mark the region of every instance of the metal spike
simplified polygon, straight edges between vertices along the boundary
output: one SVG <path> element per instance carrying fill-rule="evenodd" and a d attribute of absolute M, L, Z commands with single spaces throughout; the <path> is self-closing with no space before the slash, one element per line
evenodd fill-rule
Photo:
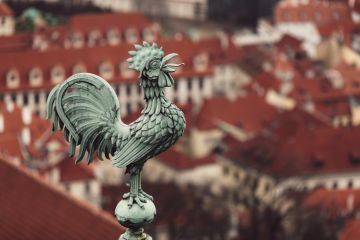
<path fill-rule="evenodd" d="M 130 63 L 133 63 L 134 61 L 134 59 L 132 58 L 128 58 L 126 61 Z"/>
<path fill-rule="evenodd" d="M 135 49 L 139 50 L 143 48 L 141 47 L 143 46 L 136 44 L 134 45 Z"/>
<path fill-rule="evenodd" d="M 137 51 L 131 50 L 132 51 L 128 51 L 128 54 L 132 55 L 136 55 L 137 53 Z"/>

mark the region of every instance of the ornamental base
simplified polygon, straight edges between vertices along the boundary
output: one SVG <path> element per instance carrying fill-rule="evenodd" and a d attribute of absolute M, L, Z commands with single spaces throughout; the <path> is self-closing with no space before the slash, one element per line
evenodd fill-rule
<path fill-rule="evenodd" d="M 120 236 L 119 240 L 152 240 L 152 237 L 145 233 L 143 227 L 148 224 L 152 222 L 156 214 L 156 209 L 154 204 L 149 198 L 144 204 L 141 208 L 137 203 L 133 203 L 131 207 L 128 206 L 129 199 L 122 199 L 118 204 L 115 210 L 115 215 L 119 223 L 123 226 L 127 228 L 126 232 Z"/>
<path fill-rule="evenodd" d="M 143 228 L 141 228 L 137 230 L 133 230 L 128 228 L 125 233 L 120 236 L 119 240 L 152 240 L 152 237 L 145 233 Z"/>

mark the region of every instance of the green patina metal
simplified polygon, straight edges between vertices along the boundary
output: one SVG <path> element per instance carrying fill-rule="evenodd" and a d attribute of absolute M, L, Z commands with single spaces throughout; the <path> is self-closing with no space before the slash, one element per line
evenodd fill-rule
<path fill-rule="evenodd" d="M 151 158 L 163 152 L 174 144 L 184 132 L 185 126 L 185 120 L 183 112 L 166 98 L 164 94 L 164 87 L 170 87 L 175 83 L 170 73 L 183 64 L 168 63 L 168 61 L 178 55 L 173 53 L 165 56 L 163 50 L 155 43 L 151 44 L 144 42 L 143 45 L 135 45 L 135 50 L 128 52 L 132 56 L 127 60 L 130 64 L 129 68 L 139 71 L 140 83 L 144 91 L 145 106 L 140 117 L 129 125 L 122 123 L 120 115 L 120 106 L 116 95 L 112 87 L 103 79 L 96 75 L 88 73 L 81 73 L 73 75 L 64 82 L 54 87 L 47 100 L 47 118 L 53 117 L 53 131 L 59 129 L 64 131 L 64 138 L 70 143 L 69 156 L 75 156 L 76 146 L 80 146 L 76 161 L 81 161 L 87 152 L 87 161 L 90 165 L 96 153 L 98 159 L 103 160 L 103 154 L 108 160 L 112 155 L 112 163 L 115 167 L 126 168 L 126 173 L 130 173 L 130 192 L 123 195 L 123 200 L 118 203 L 115 214 L 119 222 L 128 229 L 119 239 L 151 239 L 151 237 L 144 233 L 142 227 L 153 220 L 157 210 L 152 202 L 153 198 L 141 189 L 141 172 L 146 161 Z"/>

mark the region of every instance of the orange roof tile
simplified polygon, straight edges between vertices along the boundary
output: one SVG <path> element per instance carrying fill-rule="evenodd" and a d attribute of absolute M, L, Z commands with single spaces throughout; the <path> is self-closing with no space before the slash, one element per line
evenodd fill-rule
<path fill-rule="evenodd" d="M 0 178 L 1 206 L 0 210 L 2 218 L 0 220 L 0 239 L 23 239 L 36 240 L 55 239 L 59 240 L 84 239 L 92 240 L 105 239 L 116 239 L 124 230 L 116 221 L 113 217 L 99 209 L 89 204 L 76 199 L 72 197 L 63 191 L 51 185 L 20 166 L 16 166 L 4 160 L 0 160 Z"/>
<path fill-rule="evenodd" d="M 202 130 L 205 130 L 217 128 L 219 121 L 222 121 L 237 126 L 246 131 L 255 132 L 262 130 L 264 125 L 274 117 L 277 111 L 274 107 L 267 104 L 263 97 L 253 94 L 243 97 L 239 97 L 233 100 L 230 100 L 224 97 L 216 97 L 205 100 L 197 117 L 196 118 L 194 123 L 196 127 Z"/>

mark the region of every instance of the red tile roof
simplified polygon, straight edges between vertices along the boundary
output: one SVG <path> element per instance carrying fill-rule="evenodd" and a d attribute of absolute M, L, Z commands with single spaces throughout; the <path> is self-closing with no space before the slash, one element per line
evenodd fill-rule
<path fill-rule="evenodd" d="M 76 164 L 75 165 L 74 158 L 66 157 L 61 160 L 60 161 L 55 167 L 59 168 L 60 172 L 60 181 L 63 182 L 75 181 L 86 180 L 94 180 L 95 178 L 93 167 L 87 165 L 83 162 Z"/>
<path fill-rule="evenodd" d="M 50 89 L 53 85 L 50 80 L 51 76 L 51 70 L 54 66 L 59 65 L 63 67 L 65 72 L 66 77 L 72 75 L 72 70 L 75 65 L 81 63 L 85 65 L 87 71 L 92 73 L 99 74 L 99 65 L 105 61 L 110 62 L 114 68 L 114 77 L 109 81 L 137 81 L 137 75 L 135 74 L 130 78 L 125 78 L 121 76 L 119 69 L 119 64 L 124 62 L 128 57 L 128 51 L 134 48 L 131 44 L 122 44 L 117 46 L 108 46 L 78 49 L 58 50 L 51 50 L 43 52 L 32 51 L 17 53 L 5 53 L 1 54 L 0 63 L 0 92 L 25 90 L 34 89 Z M 185 65 L 182 70 L 174 74 L 175 77 L 200 76 L 211 74 L 211 68 L 205 71 L 199 72 L 195 71 L 193 64 L 193 58 L 202 49 L 197 49 L 198 44 L 187 40 L 178 41 L 169 40 L 157 43 L 165 48 L 166 53 L 177 52 L 180 56 Z M 10 69 L 14 69 L 18 71 L 21 82 L 20 87 L 11 89 L 6 88 L 6 74 Z M 31 86 L 29 82 L 29 71 L 35 67 L 39 67 L 42 71 L 44 80 L 43 84 L 37 87 Z"/>
<path fill-rule="evenodd" d="M 13 11 L 11 9 L 6 3 L 2 2 L 0 4 L 0 16 L 13 16 Z"/>
<path fill-rule="evenodd" d="M 331 215 L 335 216 L 345 212 L 349 212 L 351 211 L 355 212 L 360 210 L 360 190 L 356 189 L 346 189 L 342 190 L 338 189 L 325 189 L 321 188 L 315 190 L 308 195 L 304 200 L 303 205 L 306 207 L 315 207 L 320 208 L 326 211 Z M 350 201 L 354 201 L 351 204 Z"/>
<path fill-rule="evenodd" d="M 352 219 L 354 220 L 350 220 L 345 226 L 344 229 L 340 232 L 338 240 L 356 240 L 360 239 L 360 219 Z"/>
<path fill-rule="evenodd" d="M 11 157 L 17 157 L 24 161 L 24 157 L 23 153 L 29 153 L 30 157 L 34 157 L 38 160 L 47 158 L 48 151 L 47 150 L 47 143 L 54 140 L 64 146 L 68 146 L 63 137 L 62 133 L 58 132 L 49 134 L 51 127 L 50 122 L 31 113 L 30 111 L 23 113 L 24 109 L 14 106 L 12 110 L 8 109 L 3 102 L 0 102 L 0 114 L 2 117 L 4 130 L 0 134 L 0 153 L 4 154 Z M 24 128 L 28 128 L 30 133 L 31 143 L 26 146 L 22 144 L 21 137 L 21 133 Z M 23 115 L 27 115 L 30 114 L 30 122 L 28 123 L 23 121 Z"/>
<path fill-rule="evenodd" d="M 263 126 L 270 121 L 275 115 L 277 111 L 275 108 L 266 103 L 263 97 L 252 94 L 244 97 L 239 97 L 233 100 L 230 100 L 224 97 L 216 97 L 205 100 L 197 117 L 196 116 L 195 124 L 197 128 L 204 130 L 215 129 L 221 121 L 234 125 L 250 132 L 257 132 L 263 129 Z"/>
<path fill-rule="evenodd" d="M 0 39 L 0 53 L 11 52 L 21 52 L 29 50 L 31 47 L 33 38 L 32 33 L 16 33 L 12 35 L 8 36 L 1 36 Z"/>
<path fill-rule="evenodd" d="M 275 46 L 280 50 L 282 51 L 286 51 L 291 49 L 294 50 L 300 50 L 300 48 L 302 44 L 303 41 L 293 36 L 288 34 L 284 34 L 278 42 L 276 42 Z"/>
<path fill-rule="evenodd" d="M 310 174 L 320 174 L 338 172 L 349 172 L 359 170 L 360 154 L 357 143 L 360 141 L 360 127 L 335 128 L 310 115 L 297 111 L 292 113 L 286 113 L 282 121 L 278 120 L 273 120 L 273 126 L 265 131 L 260 135 L 244 143 L 240 142 L 231 146 L 224 154 L 224 156 L 242 165 L 260 168 L 264 171 L 275 176 L 284 177 Z"/>
<path fill-rule="evenodd" d="M 308 79 L 304 78 L 295 78 L 293 82 L 294 86 L 292 91 L 290 95 L 297 101 L 302 101 L 310 99 L 317 100 L 323 100 L 341 98 L 349 96 L 340 89 L 335 89 L 332 84 L 329 80 L 323 77 L 313 78 Z"/>
<path fill-rule="evenodd" d="M 32 174 L 27 170 L 19 166 L 16 166 L 4 160 L 0 160 L 0 180 L 1 204 L 0 211 L 1 215 L 0 224 L 0 239 L 18 239 L 39 240 L 58 239 L 56 240 L 89 239 L 97 240 L 100 239 L 117 239 L 124 230 L 115 220 L 115 218 L 91 205 L 76 199 Z"/>
<path fill-rule="evenodd" d="M 254 90 L 255 86 L 255 85 L 259 86 L 264 90 L 266 91 L 271 89 L 279 92 L 281 83 L 280 80 L 275 77 L 274 74 L 266 72 L 261 72 L 253 77 L 252 80 L 247 87 L 248 89 L 249 87 Z"/>
<path fill-rule="evenodd" d="M 215 163 L 215 159 L 214 155 L 210 155 L 202 158 L 195 158 L 191 157 L 187 154 L 180 151 L 175 148 L 177 147 L 173 147 L 161 154 L 155 157 L 155 159 L 172 168 L 178 170 L 188 170 L 197 167 L 210 164 L 214 164 Z"/>

